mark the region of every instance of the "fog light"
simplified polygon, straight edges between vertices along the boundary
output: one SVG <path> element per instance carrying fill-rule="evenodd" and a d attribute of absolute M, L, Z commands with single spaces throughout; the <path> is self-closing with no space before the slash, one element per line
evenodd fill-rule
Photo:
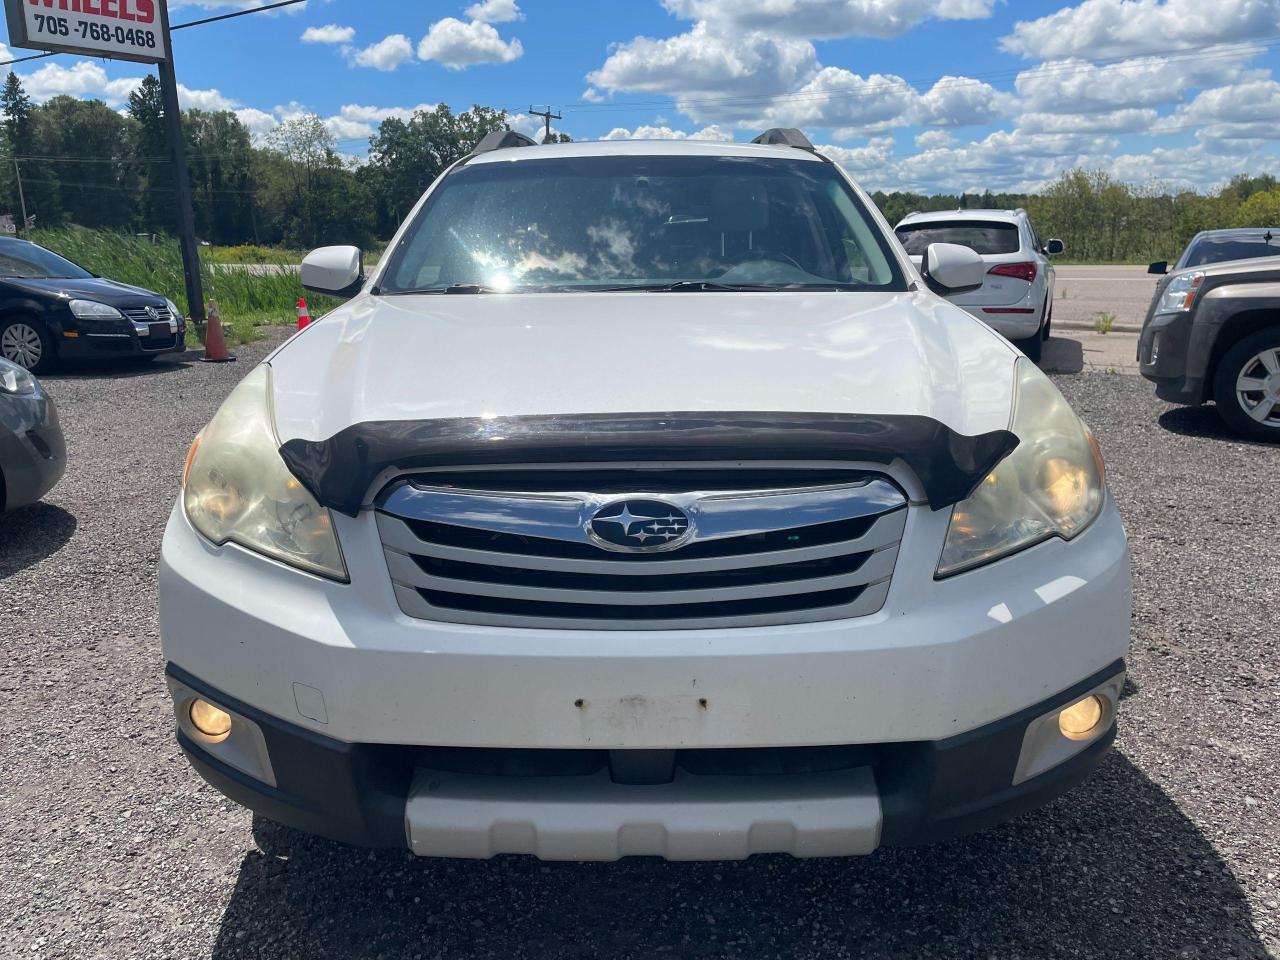
<path fill-rule="evenodd" d="M 1092 694 L 1063 709 L 1058 717 L 1059 729 L 1064 736 L 1072 740 L 1083 740 L 1093 735 L 1097 730 L 1105 712 L 1104 703 L 1098 695 Z"/>
<path fill-rule="evenodd" d="M 214 741 L 220 741 L 226 738 L 231 728 L 231 716 L 225 711 L 202 699 L 196 698 L 191 703 L 189 710 L 189 716 L 194 727 L 202 734 Z"/>

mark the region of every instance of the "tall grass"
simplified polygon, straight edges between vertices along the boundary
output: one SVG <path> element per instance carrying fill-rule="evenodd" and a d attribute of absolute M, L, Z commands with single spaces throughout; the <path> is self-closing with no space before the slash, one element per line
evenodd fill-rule
<path fill-rule="evenodd" d="M 254 327 L 265 324 L 290 324 L 296 321 L 296 299 L 305 295 L 314 317 L 336 307 L 341 300 L 303 292 L 297 273 L 298 258 L 291 253 L 262 250 L 256 268 L 215 262 L 203 249 L 201 270 L 205 296 L 218 301 L 221 316 L 237 343 L 255 339 Z M 102 276 L 155 291 L 173 300 L 185 313 L 189 313 L 180 250 L 174 238 L 71 227 L 32 230 L 30 239 Z"/>

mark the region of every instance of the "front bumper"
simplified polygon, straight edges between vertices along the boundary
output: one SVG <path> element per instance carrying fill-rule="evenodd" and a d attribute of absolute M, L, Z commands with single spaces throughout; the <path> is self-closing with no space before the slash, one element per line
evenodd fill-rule
<path fill-rule="evenodd" d="M 55 404 L 40 387 L 35 394 L 19 396 L 0 395 L 0 509 L 12 509 L 36 502 L 52 489 L 64 474 L 66 466 L 66 450 L 64 437 Z"/>
<path fill-rule="evenodd" d="M 1155 383 L 1157 396 L 1167 402 L 1194 405 L 1204 402 L 1208 396 L 1204 363 L 1192 363 L 1193 356 L 1207 356 L 1213 342 L 1201 343 L 1203 333 L 1194 326 L 1192 313 L 1155 314 L 1145 325 L 1140 335 L 1137 354 L 1140 372 L 1143 377 Z"/>
<path fill-rule="evenodd" d="M 171 677 L 262 726 L 277 786 L 265 786 L 222 765 L 188 735 L 179 735 L 200 772 L 227 794 L 273 818 L 353 842 L 477 857 L 512 849 L 545 855 L 606 858 L 633 852 L 668 856 L 743 856 L 777 848 L 797 853 L 861 853 L 883 843 L 920 842 L 983 825 L 1049 798 L 1084 775 L 1110 739 L 1110 732 L 1071 759 L 1014 787 L 1023 730 L 1034 716 L 1081 689 L 1082 678 L 1113 679 L 1127 650 L 1130 612 L 1129 557 L 1120 517 L 1109 499 L 1101 516 L 1071 543 L 1050 540 L 997 563 L 937 582 L 933 577 L 950 512 L 911 508 L 888 598 L 877 615 L 792 626 L 646 631 L 486 628 L 408 618 L 397 606 L 373 514 L 334 518 L 353 582 L 337 583 L 306 575 L 233 545 L 215 547 L 197 535 L 178 505 L 171 516 L 160 559 L 161 631 Z M 553 751 L 613 758 L 627 752 L 854 751 L 832 767 L 804 753 L 803 778 L 730 785 L 738 803 L 704 799 L 727 785 L 703 783 L 703 810 L 723 811 L 726 819 L 675 817 L 671 827 L 626 827 L 641 801 L 616 794 L 608 783 L 579 781 L 580 797 L 608 790 L 567 820 L 539 785 L 467 780 L 474 770 L 440 764 L 439 753 L 522 750 L 541 760 Z M 645 784 L 644 806 L 687 809 L 681 774 L 661 788 Z M 534 828 L 490 829 L 509 818 L 504 812 L 538 806 L 546 815 Z M 578 836 L 558 841 L 557 823 L 595 824 L 589 842 Z M 843 817 L 818 816 L 811 830 L 800 815 L 820 799 Z M 769 810 L 798 811 L 800 819 L 760 820 Z M 600 777 L 600 764 L 569 773 Z"/>
<path fill-rule="evenodd" d="M 170 663 L 168 674 L 179 715 L 179 743 L 198 773 L 224 795 L 274 821 L 358 846 L 405 848 L 421 855 L 485 858 L 502 853 L 533 854 L 543 859 L 610 860 L 629 855 L 655 855 L 673 859 L 739 859 L 759 852 L 819 856 L 867 854 L 880 846 L 906 846 L 934 842 L 982 829 L 1046 803 L 1081 782 L 1102 759 L 1115 737 L 1114 722 L 1071 757 L 1017 783 L 1018 766 L 1032 723 L 1096 689 L 1118 699 L 1125 671 L 1119 661 L 1030 709 L 967 733 L 936 742 L 866 745 L 840 753 L 844 764 L 825 755 L 806 771 L 741 771 L 758 763 L 751 751 L 717 751 L 738 773 L 706 769 L 707 755 L 685 752 L 668 784 L 619 784 L 609 771 L 616 758 L 573 757 L 569 762 L 589 767 L 552 776 L 520 768 L 531 761 L 497 751 L 446 751 L 335 741 L 274 718 L 209 687 Z M 270 760 L 270 785 L 216 756 L 180 717 L 192 694 L 202 695 L 258 728 Z"/>
<path fill-rule="evenodd" d="M 57 334 L 59 356 L 68 359 L 85 359 L 146 356 L 186 351 L 185 335 L 186 329 L 185 320 L 179 318 L 153 323 L 134 322 L 126 318 L 114 320 L 88 321 L 69 317 L 63 319 L 61 329 Z"/>

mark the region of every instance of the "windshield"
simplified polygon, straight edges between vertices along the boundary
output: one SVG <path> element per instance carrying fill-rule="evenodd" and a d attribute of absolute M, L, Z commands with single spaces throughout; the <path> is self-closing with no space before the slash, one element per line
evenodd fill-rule
<path fill-rule="evenodd" d="M 73 263 L 35 244 L 25 241 L 5 238 L 0 240 L 0 276 L 11 278 L 40 279 L 91 279 L 92 274 Z"/>
<path fill-rule="evenodd" d="M 1020 248 L 1019 230 L 1015 224 L 987 221 L 934 221 L 901 225 L 895 230 L 908 255 L 921 256 L 929 245 L 935 243 L 951 243 L 969 247 L 981 255 L 991 255 L 1017 253 Z"/>
<path fill-rule="evenodd" d="M 1188 250 L 1180 267 L 1190 267 L 1208 264 L 1265 257 L 1280 256 L 1280 234 L 1273 235 L 1268 232 L 1260 233 L 1255 237 L 1208 237 L 1197 242 Z"/>
<path fill-rule="evenodd" d="M 688 289 L 905 289 L 905 283 L 880 230 L 833 164 L 804 159 L 679 156 L 612 156 L 476 163 L 456 169 L 437 187 L 398 245 L 379 284 L 379 293 L 437 292 L 452 288 L 459 292 L 681 288 Z"/>

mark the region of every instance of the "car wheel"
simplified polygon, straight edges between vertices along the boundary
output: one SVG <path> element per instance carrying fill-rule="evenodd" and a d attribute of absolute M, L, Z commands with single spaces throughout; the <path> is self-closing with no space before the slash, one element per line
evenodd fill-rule
<path fill-rule="evenodd" d="M 1280 441 L 1280 326 L 1274 326 L 1244 337 L 1230 348 L 1219 362 L 1215 372 L 1213 392 L 1219 415 L 1234 432 L 1258 439 Z"/>
<path fill-rule="evenodd" d="M 42 373 L 50 369 L 55 359 L 53 343 L 43 325 L 37 320 L 25 316 L 0 321 L 0 356 L 34 373 Z"/>
<path fill-rule="evenodd" d="M 1041 336 L 1044 341 L 1048 341 L 1051 335 L 1052 317 L 1052 304 L 1046 300 L 1046 317 Z"/>
<path fill-rule="evenodd" d="M 1038 332 L 1029 337 L 1024 339 L 1012 341 L 1013 345 L 1032 361 L 1038 364 L 1041 360 L 1044 341 L 1040 332 Z"/>

